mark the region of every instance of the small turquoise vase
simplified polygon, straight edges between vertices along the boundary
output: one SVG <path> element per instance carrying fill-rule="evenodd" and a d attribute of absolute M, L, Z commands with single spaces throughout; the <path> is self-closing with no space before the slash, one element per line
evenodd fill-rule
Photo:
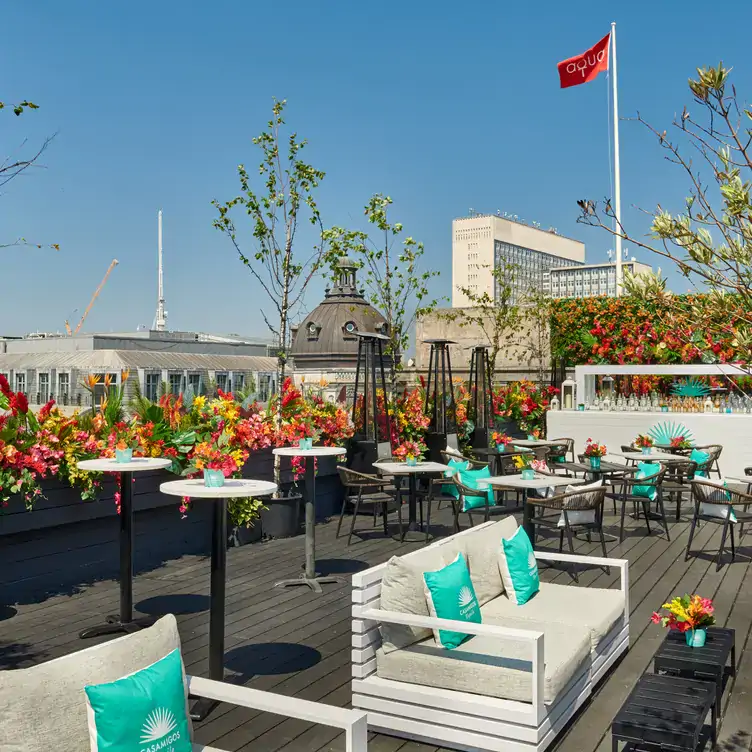
<path fill-rule="evenodd" d="M 418 461 L 416 457 L 407 457 L 406 460 L 406 465 L 412 467 L 417 466 Z"/>
<path fill-rule="evenodd" d="M 304 450 L 308 450 L 312 449 L 312 438 L 301 438 L 298 442 L 298 448 Z"/>
<path fill-rule="evenodd" d="M 531 480 L 535 479 L 535 470 L 531 468 L 526 468 L 521 471 L 521 475 L 523 480 Z"/>
<path fill-rule="evenodd" d="M 126 449 L 115 449 L 115 459 L 117 463 L 128 463 L 132 462 L 133 454 L 133 448 L 128 448 Z"/>
<path fill-rule="evenodd" d="M 530 441 L 535 441 L 536 439 L 536 437 L 532 434 L 528 434 L 526 438 Z"/>
<path fill-rule="evenodd" d="M 601 466 L 601 457 L 591 457 L 589 458 L 590 464 L 590 466 L 592 470 L 599 470 Z"/>
<path fill-rule="evenodd" d="M 652 447 L 642 447 L 641 450 L 643 455 L 650 455 L 652 451 Z"/>
<path fill-rule="evenodd" d="M 205 469 L 203 478 L 205 487 L 220 487 L 224 486 L 225 478 L 223 471 L 211 469 Z"/>
<path fill-rule="evenodd" d="M 688 630 L 685 634 L 686 642 L 689 647 L 705 647 L 707 632 L 705 628 L 698 628 L 700 629 Z"/>
<path fill-rule="evenodd" d="M 504 443 L 500 443 L 496 444 L 497 452 L 501 454 L 505 452 L 506 450 L 506 444 Z"/>

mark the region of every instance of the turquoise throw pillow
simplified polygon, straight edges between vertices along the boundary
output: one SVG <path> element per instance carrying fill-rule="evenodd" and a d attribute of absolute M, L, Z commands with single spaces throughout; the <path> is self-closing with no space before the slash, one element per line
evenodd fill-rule
<path fill-rule="evenodd" d="M 491 477 L 490 469 L 487 466 L 476 470 L 459 470 L 459 476 L 460 482 L 467 487 L 480 490 L 483 495 L 475 496 L 471 496 L 465 495 L 463 502 L 463 512 L 480 507 L 491 506 L 495 506 L 495 496 L 493 488 L 484 484 L 479 485 L 478 481 L 482 479 Z"/>
<path fill-rule="evenodd" d="M 654 476 L 660 472 L 660 464 L 647 462 L 638 464 L 638 470 L 634 477 L 639 480 L 649 478 Z M 652 501 L 656 499 L 657 495 L 657 488 L 653 485 L 645 485 L 643 486 L 634 486 L 632 490 L 633 495 L 640 496 L 648 498 Z"/>
<path fill-rule="evenodd" d="M 701 477 L 707 477 L 709 468 L 707 466 L 708 461 L 710 458 L 710 454 L 694 448 L 689 455 L 689 460 L 697 464 L 697 468 L 694 474 Z"/>
<path fill-rule="evenodd" d="M 452 563 L 437 571 L 424 573 L 425 593 L 430 613 L 435 617 L 481 624 L 481 612 L 464 555 L 460 552 Z M 454 649 L 471 636 L 463 633 L 443 630 L 434 630 L 434 636 L 437 644 L 447 649 Z"/>
<path fill-rule="evenodd" d="M 111 683 L 85 687 L 89 720 L 89 729 L 92 752 L 191 752 L 191 745 L 181 653 L 176 649 L 149 667 Z"/>
<path fill-rule="evenodd" d="M 460 470 L 467 470 L 471 464 L 465 460 L 450 459 L 448 463 L 448 469 L 444 471 L 444 477 L 451 478 Z M 456 499 L 459 499 L 459 492 L 455 484 L 451 483 L 449 484 L 443 484 L 441 488 L 442 494 L 449 495 Z"/>
<path fill-rule="evenodd" d="M 523 527 L 519 527 L 511 538 L 502 538 L 498 557 L 499 569 L 506 592 L 511 601 L 517 605 L 524 605 L 539 589 L 540 584 L 537 561 L 529 538 Z"/>

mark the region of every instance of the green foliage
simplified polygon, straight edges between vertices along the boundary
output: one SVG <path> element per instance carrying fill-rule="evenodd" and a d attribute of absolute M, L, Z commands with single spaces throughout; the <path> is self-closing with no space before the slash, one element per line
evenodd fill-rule
<path fill-rule="evenodd" d="M 230 517 L 236 526 L 253 527 L 255 521 L 259 516 L 261 511 L 267 509 L 261 500 L 256 498 L 236 498 L 228 500 L 228 510 Z"/>
<path fill-rule="evenodd" d="M 25 109 L 39 109 L 39 106 L 31 102 L 25 100 L 17 104 L 12 104 L 0 102 L 0 110 L 6 107 L 11 107 L 15 115 L 19 116 L 23 113 Z"/>
<path fill-rule="evenodd" d="M 393 359 L 391 382 L 394 389 L 397 372 L 402 369 L 401 356 L 409 346 L 411 328 L 415 320 L 430 313 L 436 308 L 438 301 L 430 298 L 428 286 L 430 280 L 440 274 L 436 270 L 421 270 L 421 261 L 425 251 L 423 243 L 409 236 L 403 238 L 403 224 L 390 222 L 388 214 L 392 201 L 391 197 L 378 193 L 372 196 L 364 209 L 365 216 L 375 229 L 374 237 L 365 232 L 335 226 L 323 233 L 327 244 L 326 261 L 334 271 L 342 258 L 350 258 L 365 272 L 364 281 L 368 300 L 384 315 L 388 328 L 386 334 L 389 339 L 384 352 Z"/>

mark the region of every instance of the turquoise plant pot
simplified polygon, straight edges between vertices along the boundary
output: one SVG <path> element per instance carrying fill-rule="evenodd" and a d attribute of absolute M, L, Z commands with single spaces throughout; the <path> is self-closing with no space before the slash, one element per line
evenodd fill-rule
<path fill-rule="evenodd" d="M 224 486 L 225 480 L 224 474 L 221 470 L 205 469 L 203 478 L 205 487 L 220 487 Z"/>
<path fill-rule="evenodd" d="M 527 480 L 533 480 L 535 477 L 535 473 L 534 469 L 530 468 L 524 468 L 521 472 L 522 479 Z"/>
<path fill-rule="evenodd" d="M 312 444 L 313 440 L 310 438 L 300 438 L 298 444 L 298 448 L 304 450 L 308 450 L 312 449 Z"/>
<path fill-rule="evenodd" d="M 412 467 L 417 466 L 417 458 L 413 457 L 407 457 L 406 460 L 406 465 Z"/>
<path fill-rule="evenodd" d="M 504 443 L 498 443 L 496 447 L 498 453 L 504 453 L 506 450 L 506 444 Z"/>
<path fill-rule="evenodd" d="M 589 458 L 591 469 L 595 470 L 599 470 L 601 466 L 601 457 L 591 457 Z"/>
<path fill-rule="evenodd" d="M 686 631 L 685 634 L 687 646 L 694 647 L 703 647 L 706 642 L 706 629 L 702 628 Z"/>
<path fill-rule="evenodd" d="M 121 463 L 128 463 L 132 462 L 133 456 L 133 448 L 128 448 L 126 449 L 115 449 L 115 458 L 116 462 Z"/>
<path fill-rule="evenodd" d="M 528 434 L 526 438 L 530 441 L 535 441 L 536 439 L 536 437 L 532 434 Z"/>
<path fill-rule="evenodd" d="M 652 447 L 642 447 L 641 450 L 643 455 L 650 455 L 652 451 Z"/>

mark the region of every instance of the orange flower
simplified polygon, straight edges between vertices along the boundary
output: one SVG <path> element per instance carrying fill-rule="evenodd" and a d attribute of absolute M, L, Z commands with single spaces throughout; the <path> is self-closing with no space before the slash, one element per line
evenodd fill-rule
<path fill-rule="evenodd" d="M 99 375 L 93 374 L 89 374 L 84 381 L 85 385 L 92 389 L 99 383 L 101 379 Z"/>

